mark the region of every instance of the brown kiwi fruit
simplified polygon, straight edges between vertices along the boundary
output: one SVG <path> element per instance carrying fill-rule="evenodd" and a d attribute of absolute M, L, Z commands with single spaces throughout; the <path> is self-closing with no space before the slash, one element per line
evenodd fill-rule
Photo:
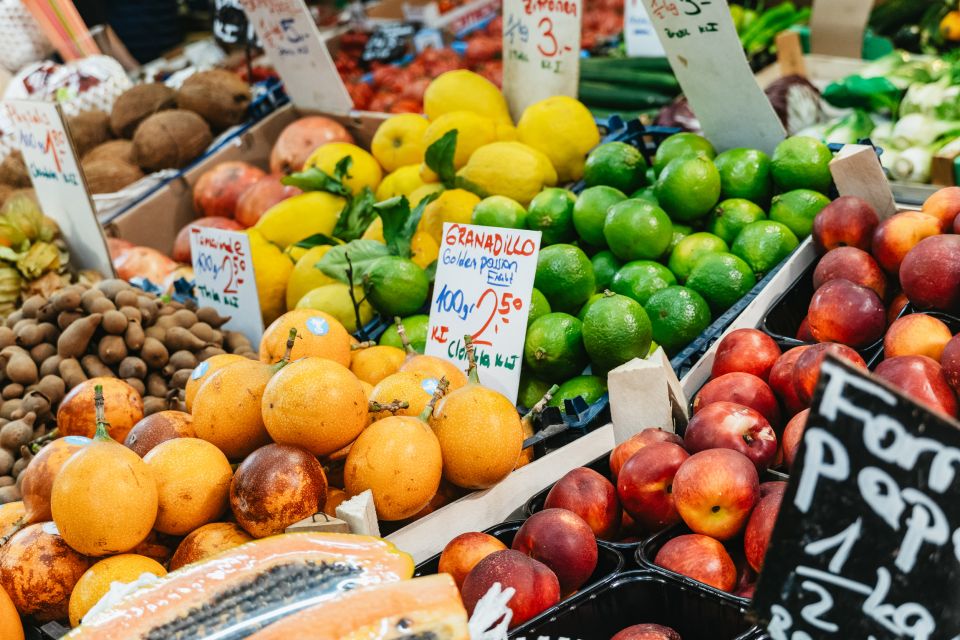
<path fill-rule="evenodd" d="M 135 163 L 145 170 L 154 171 L 169 168 L 181 168 L 201 154 L 210 144 L 214 138 L 206 121 L 194 112 L 177 109 L 157 113 L 144 120 L 137 128 L 133 138 Z"/>

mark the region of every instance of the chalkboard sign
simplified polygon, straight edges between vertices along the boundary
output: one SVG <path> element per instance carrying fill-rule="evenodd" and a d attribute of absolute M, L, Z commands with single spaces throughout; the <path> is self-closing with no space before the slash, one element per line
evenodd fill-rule
<path fill-rule="evenodd" d="M 902 638 L 944 640 L 960 637 L 960 607 L 956 606 L 960 588 L 960 425 L 921 407 L 891 387 L 833 358 L 823 363 L 814 402 L 757 587 L 753 609 L 774 640 Z"/>
<path fill-rule="evenodd" d="M 377 28 L 371 35 L 365 46 L 362 56 L 363 62 L 388 62 L 395 61 L 401 58 L 408 52 L 409 46 L 416 32 L 415 26 L 408 24 L 398 24 L 396 25 L 385 25 Z"/>

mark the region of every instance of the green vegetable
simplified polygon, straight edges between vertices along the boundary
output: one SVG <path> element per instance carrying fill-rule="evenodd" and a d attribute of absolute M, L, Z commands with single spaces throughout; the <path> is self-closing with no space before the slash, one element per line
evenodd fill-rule
<path fill-rule="evenodd" d="M 858 108 L 873 111 L 888 111 L 896 114 L 903 94 L 902 90 L 895 86 L 891 81 L 884 77 L 865 78 L 858 75 L 848 77 L 841 81 L 832 83 L 822 93 L 823 99 L 835 106 L 843 108 Z"/>
<path fill-rule="evenodd" d="M 579 99 L 588 106 L 625 109 L 638 111 L 663 106 L 671 102 L 671 98 L 657 92 L 606 83 L 583 81 L 579 83 Z"/>
<path fill-rule="evenodd" d="M 745 29 L 741 36 L 741 42 L 746 49 L 762 34 L 773 24 L 783 20 L 788 16 L 792 17 L 798 12 L 793 2 L 788 1 L 772 9 L 766 11 L 755 20 L 749 27 Z"/>
<path fill-rule="evenodd" d="M 612 68 L 597 68 L 581 69 L 580 78 L 584 81 L 604 82 L 614 84 L 626 85 L 630 88 L 637 88 L 660 93 L 673 97 L 680 93 L 679 84 L 673 75 L 664 73 Z"/>
<path fill-rule="evenodd" d="M 857 108 L 851 113 L 828 126 L 824 132 L 823 139 L 828 143 L 854 144 L 862 139 L 870 137 L 875 127 L 875 123 L 868 113 Z"/>
<path fill-rule="evenodd" d="M 748 55 L 752 56 L 760 53 L 770 48 L 778 34 L 794 25 L 806 24 L 810 20 L 811 11 L 808 7 L 789 15 L 784 15 L 768 24 L 765 29 L 756 34 L 751 40 L 744 44 L 744 48 Z"/>
<path fill-rule="evenodd" d="M 628 69 L 640 71 L 656 71 L 668 73 L 673 73 L 668 59 L 664 57 L 655 57 L 645 58 L 641 57 L 631 58 L 583 58 L 580 62 L 581 73 L 586 70 L 598 68 L 607 69 L 613 68 L 620 69 Z"/>

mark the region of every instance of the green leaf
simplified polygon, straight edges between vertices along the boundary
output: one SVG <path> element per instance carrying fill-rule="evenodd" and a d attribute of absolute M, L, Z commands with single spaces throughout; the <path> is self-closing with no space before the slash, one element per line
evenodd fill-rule
<path fill-rule="evenodd" d="M 440 193 L 432 193 L 423 198 L 411 212 L 406 196 L 398 196 L 377 204 L 376 207 L 383 222 L 383 231 L 385 242 L 392 255 L 407 258 L 411 257 L 411 242 L 416 231 L 425 208 L 438 197 Z"/>
<path fill-rule="evenodd" d="M 390 255 L 386 246 L 378 241 L 358 239 L 345 244 L 332 247 L 316 265 L 324 274 L 341 282 L 349 285 L 347 256 L 348 254 L 354 270 L 353 279 L 355 285 L 361 282 L 377 259 Z"/>
<path fill-rule="evenodd" d="M 348 155 L 341 158 L 341 160 L 336 163 L 334 171 L 334 179 L 342 183 L 346 179 L 352 177 L 348 172 L 352 165 L 352 157 Z"/>
<path fill-rule="evenodd" d="M 318 246 L 328 245 L 335 246 L 342 243 L 336 239 L 324 234 L 319 233 L 310 236 L 294 244 L 293 247 L 308 249 Z"/>
<path fill-rule="evenodd" d="M 430 282 L 434 282 L 438 265 L 438 260 L 435 260 L 429 264 L 425 270 L 425 272 Z"/>
<path fill-rule="evenodd" d="M 369 187 L 364 187 L 359 194 L 349 199 L 340 214 L 333 233 L 335 237 L 348 241 L 359 239 L 377 216 L 377 212 L 374 206 L 377 200 Z"/>
<path fill-rule="evenodd" d="M 446 188 L 453 188 L 456 177 L 454 162 L 458 133 L 457 129 L 449 131 L 428 147 L 425 153 L 425 162 L 429 168 L 437 174 Z"/>
<path fill-rule="evenodd" d="M 285 177 L 280 181 L 285 185 L 298 187 L 305 192 L 314 191 L 324 191 L 347 198 L 352 197 L 352 192 L 342 183 L 342 176 L 331 176 L 315 166 L 305 170 Z M 348 167 L 352 158 L 347 156 L 337 164 L 336 174 L 340 169 L 345 160 Z"/>

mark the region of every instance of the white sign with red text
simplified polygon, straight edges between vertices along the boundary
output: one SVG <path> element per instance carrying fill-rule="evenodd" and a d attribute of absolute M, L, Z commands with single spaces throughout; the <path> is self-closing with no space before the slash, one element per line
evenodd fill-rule
<path fill-rule="evenodd" d="M 516 404 L 528 317 L 542 233 L 534 231 L 445 223 L 438 260 L 425 354 L 448 360 L 465 371 L 467 364 L 464 336 L 470 335 L 474 343 L 479 376 L 482 384 L 501 393 Z"/>
<path fill-rule="evenodd" d="M 303 0 L 241 0 L 245 12 L 271 62 L 283 80 L 285 88 L 295 105 L 301 108 L 318 110 L 336 114 L 347 114 L 353 107 L 353 102 L 342 81 L 327 47 Z"/>
<path fill-rule="evenodd" d="M 518 120 L 528 105 L 558 94 L 577 98 L 578 92 L 581 25 L 583 8 L 582 0 L 503 0 L 503 92 L 508 102 L 514 120 Z"/>
<path fill-rule="evenodd" d="M 112 277 L 114 271 L 105 236 L 98 220 L 61 111 L 57 103 L 21 100 L 4 101 L 4 110 L 14 129 L 13 134 L 20 149 L 42 211 L 59 225 L 63 237 L 68 245 L 72 263 L 81 269 L 92 269 Z"/>
<path fill-rule="evenodd" d="M 246 233 L 206 227 L 193 226 L 189 229 L 192 261 L 195 277 L 195 294 L 199 305 L 213 307 L 222 316 L 227 316 L 231 318 L 224 326 L 228 329 L 242 333 L 255 345 L 259 343 L 263 333 L 263 324 L 251 253 L 249 237 Z"/>

